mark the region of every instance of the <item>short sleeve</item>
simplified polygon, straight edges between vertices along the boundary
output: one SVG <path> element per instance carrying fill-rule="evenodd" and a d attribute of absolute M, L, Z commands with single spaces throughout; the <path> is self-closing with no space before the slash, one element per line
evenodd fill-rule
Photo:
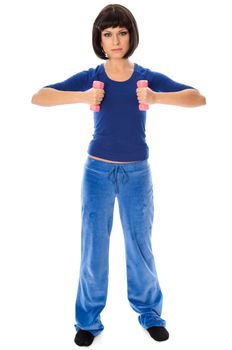
<path fill-rule="evenodd" d="M 91 87 L 91 83 L 89 77 L 89 71 L 87 70 L 78 73 L 63 81 L 57 83 L 44 86 L 46 88 L 52 88 L 63 91 L 84 91 L 90 88 Z"/>
<path fill-rule="evenodd" d="M 171 92 L 180 91 L 186 89 L 194 89 L 194 87 L 184 84 L 177 82 L 173 80 L 167 76 L 161 73 L 149 71 L 148 74 L 149 87 L 153 90 L 157 92 Z"/>

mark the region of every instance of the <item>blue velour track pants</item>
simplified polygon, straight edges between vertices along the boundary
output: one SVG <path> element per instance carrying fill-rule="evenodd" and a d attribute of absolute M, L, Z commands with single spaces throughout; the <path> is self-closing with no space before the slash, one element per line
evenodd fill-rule
<path fill-rule="evenodd" d="M 166 322 L 161 318 L 162 304 L 162 294 L 158 280 L 152 249 L 151 240 L 152 227 L 154 212 L 152 179 L 149 161 L 145 160 L 124 164 L 110 163 L 88 157 L 85 163 L 84 168 L 81 191 L 82 203 L 81 259 L 79 282 L 76 303 L 76 330 L 82 329 L 90 331 L 95 336 L 104 329 L 100 315 L 106 303 L 108 285 L 109 249 L 110 235 L 112 228 L 115 198 L 117 197 L 119 208 L 119 212 L 125 240 L 128 295 L 129 304 L 139 314 L 138 318 L 141 325 L 145 328 L 153 326 L 165 326 Z"/>

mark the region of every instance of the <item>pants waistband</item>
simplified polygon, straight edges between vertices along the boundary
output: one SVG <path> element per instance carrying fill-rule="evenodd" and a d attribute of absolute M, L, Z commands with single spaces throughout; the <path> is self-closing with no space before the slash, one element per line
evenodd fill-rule
<path fill-rule="evenodd" d="M 139 161 L 136 161 L 132 163 L 112 163 L 99 160 L 93 158 L 87 157 L 85 164 L 85 166 L 96 170 L 103 171 L 107 171 L 106 172 L 110 171 L 114 169 L 123 169 L 126 171 L 134 171 L 143 170 L 149 167 L 150 165 L 148 159 Z"/>

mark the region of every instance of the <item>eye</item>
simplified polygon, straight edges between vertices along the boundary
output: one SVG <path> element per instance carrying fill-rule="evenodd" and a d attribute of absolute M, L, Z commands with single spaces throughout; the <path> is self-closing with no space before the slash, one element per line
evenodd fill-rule
<path fill-rule="evenodd" d="M 104 33 L 103 35 L 106 37 L 110 37 L 111 35 L 111 33 Z"/>
<path fill-rule="evenodd" d="M 126 31 L 124 31 L 119 33 L 123 36 L 124 36 L 128 34 L 128 32 Z"/>

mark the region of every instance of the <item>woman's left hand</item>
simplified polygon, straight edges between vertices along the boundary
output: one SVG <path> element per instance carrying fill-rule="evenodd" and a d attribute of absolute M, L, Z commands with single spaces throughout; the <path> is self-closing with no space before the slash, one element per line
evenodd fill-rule
<path fill-rule="evenodd" d="M 137 88 L 136 90 L 137 98 L 139 103 L 152 104 L 154 103 L 155 97 L 155 92 L 148 87 L 144 87 L 140 88 Z"/>

